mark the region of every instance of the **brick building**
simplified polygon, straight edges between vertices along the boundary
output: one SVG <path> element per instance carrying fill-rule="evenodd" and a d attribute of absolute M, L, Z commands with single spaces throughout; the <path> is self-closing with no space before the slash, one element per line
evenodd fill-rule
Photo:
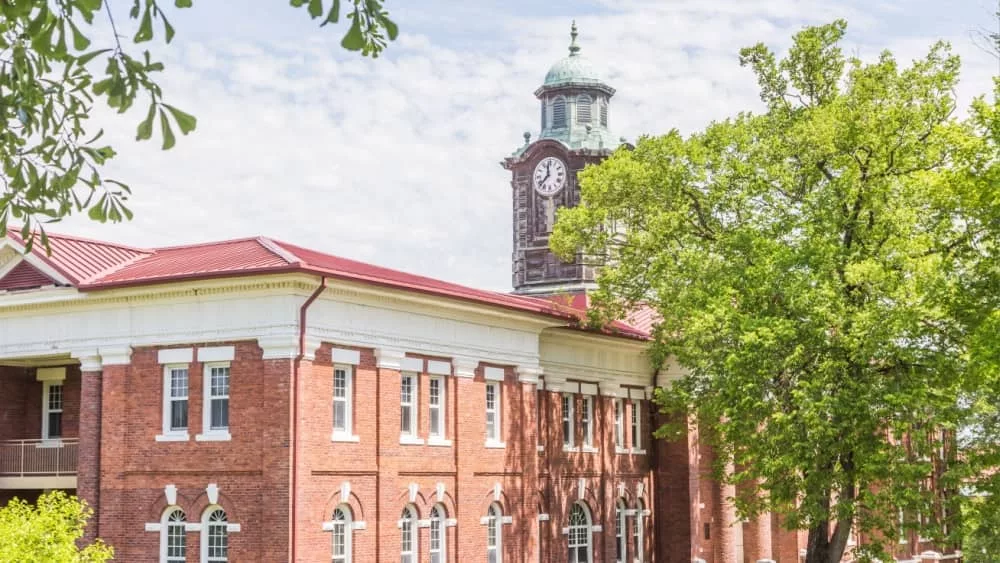
<path fill-rule="evenodd" d="M 733 493 L 703 476 L 712 452 L 698 445 L 697 433 L 676 444 L 651 439 L 659 421 L 649 405 L 650 392 L 679 372 L 652 368 L 645 354 L 649 314 L 593 331 L 581 326 L 593 272 L 582 260 L 563 264 L 546 249 L 555 209 L 579 202 L 576 171 L 607 156 L 615 145 L 607 121 L 612 90 L 580 55 L 574 30 L 569 56 L 554 65 L 536 94 L 542 105 L 541 135 L 503 161 L 512 174 L 514 295 L 482 291 L 351 261 L 264 237 L 151 250 L 51 234 L 51 256 L 37 248 L 25 255 L 23 239 L 12 233 L 0 241 L 0 503 L 52 489 L 73 490 L 97 509 L 88 533 L 112 543 L 120 561 L 406 562 L 690 562 L 733 563 L 765 559 L 797 563 L 805 538 L 780 530 L 770 518 L 740 524 L 725 498 Z M 915 537 L 899 553 L 920 553 Z"/>

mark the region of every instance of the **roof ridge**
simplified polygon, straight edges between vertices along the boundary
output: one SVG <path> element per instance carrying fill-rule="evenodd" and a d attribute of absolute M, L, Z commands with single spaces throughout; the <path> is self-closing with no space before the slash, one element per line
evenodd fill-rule
<path fill-rule="evenodd" d="M 261 236 L 257 236 L 257 242 L 266 249 L 285 261 L 290 265 L 301 265 L 305 262 L 293 252 L 285 248 L 281 242 L 269 237 Z"/>
<path fill-rule="evenodd" d="M 87 278 L 79 280 L 78 284 L 89 284 L 94 283 L 98 280 L 152 256 L 156 256 L 156 251 L 154 250 L 147 251 L 149 252 L 137 254 L 124 261 L 104 270 L 95 273 L 91 276 Z"/>
<path fill-rule="evenodd" d="M 245 237 L 222 240 L 215 240 L 206 242 L 182 244 L 158 247 L 150 249 L 155 252 L 163 251 L 184 249 L 216 246 L 240 242 L 245 242 L 256 241 L 261 237 L 257 236 L 249 236 Z"/>
<path fill-rule="evenodd" d="M 153 249 L 118 243 L 104 240 L 57 232 L 53 232 L 46 230 L 45 233 L 48 238 L 66 239 L 75 241 L 95 244 L 129 250 L 142 253 L 151 253 Z M 7 236 L 13 235 L 23 243 L 23 239 L 20 234 L 20 228 L 11 224 L 7 229 Z M 32 232 L 37 234 L 37 231 Z"/>

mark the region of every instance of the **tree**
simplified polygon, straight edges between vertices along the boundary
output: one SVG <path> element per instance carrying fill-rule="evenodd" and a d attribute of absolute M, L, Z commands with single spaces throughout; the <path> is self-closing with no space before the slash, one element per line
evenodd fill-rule
<path fill-rule="evenodd" d="M 113 559 L 114 551 L 100 540 L 82 548 L 77 546 L 77 541 L 83 537 L 85 526 L 94 511 L 82 501 L 60 490 L 41 495 L 34 505 L 16 498 L 0 509 L 0 536 L 3 540 L 0 544 L 0 561 L 44 561 L 54 563 L 101 563 Z"/>
<path fill-rule="evenodd" d="M 682 437 L 693 419 L 716 452 L 716 477 L 761 492 L 735 499 L 738 512 L 749 518 L 767 512 L 778 513 L 789 528 L 808 530 L 807 563 L 839 562 L 852 528 L 892 546 L 903 533 L 921 529 L 921 535 L 946 542 L 958 535 L 958 487 L 983 478 L 983 464 L 998 460 L 996 442 L 979 441 L 979 455 L 967 459 L 956 451 L 962 427 L 998 404 L 997 370 L 969 369 L 976 349 L 996 351 L 997 317 L 997 225 L 1000 214 L 1000 125 L 995 106 L 980 98 L 969 121 L 957 120 L 953 96 L 960 65 L 945 43 L 933 45 L 926 57 L 903 69 L 888 51 L 869 64 L 843 55 L 838 45 L 846 30 L 845 21 L 802 30 L 782 60 L 762 44 L 741 50 L 740 62 L 755 72 L 766 111 L 717 122 L 686 138 L 677 132 L 640 139 L 632 150 L 621 149 L 599 165 L 582 171 L 582 204 L 559 212 L 551 247 L 564 258 L 581 252 L 601 265 L 593 319 L 619 318 L 634 306 L 652 306 L 663 319 L 654 330 L 653 359 L 657 367 L 672 356 L 688 373 L 655 396 L 662 410 L 681 422 L 659 428 L 659 437 Z M 877 542 L 855 550 L 855 557 L 890 559 Z"/>
<path fill-rule="evenodd" d="M 110 0 L 22 0 L 0 3 L 0 145 L 3 188 L 0 192 L 0 237 L 12 220 L 22 224 L 22 235 L 32 244 L 34 229 L 77 212 L 86 211 L 92 220 L 117 222 L 133 216 L 125 205 L 131 189 L 121 181 L 102 175 L 102 167 L 116 155 L 113 147 L 100 142 L 103 131 L 89 123 L 94 104 L 103 101 L 122 114 L 138 102 L 150 104 L 137 129 L 137 140 L 150 140 L 157 129 L 165 151 L 176 144 L 175 128 L 184 136 L 196 128 L 196 118 L 167 102 L 155 76 L 165 68 L 147 50 L 129 52 L 111 12 Z M 350 23 L 341 43 L 345 49 L 376 57 L 399 32 L 383 7 L 383 0 L 350 0 L 346 7 L 338 0 L 291 0 L 292 7 L 305 8 L 312 19 L 322 18 L 321 26 L 337 22 L 343 12 Z M 132 41 L 136 45 L 150 41 L 161 32 L 167 44 L 176 35 L 162 0 L 124 0 L 131 2 L 130 19 L 135 25 Z M 106 22 L 110 30 L 93 45 L 96 23 Z M 191 8 L 193 0 L 174 0 L 173 9 Z M 47 242 L 42 229 L 40 239 Z"/>

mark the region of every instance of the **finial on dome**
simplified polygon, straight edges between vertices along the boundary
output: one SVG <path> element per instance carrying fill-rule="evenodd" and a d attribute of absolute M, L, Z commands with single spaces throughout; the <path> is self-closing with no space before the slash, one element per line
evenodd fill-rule
<path fill-rule="evenodd" d="M 580 48 L 576 42 L 578 34 L 576 24 L 574 19 L 571 28 L 571 43 L 569 47 L 570 56 L 576 56 L 580 50 Z"/>

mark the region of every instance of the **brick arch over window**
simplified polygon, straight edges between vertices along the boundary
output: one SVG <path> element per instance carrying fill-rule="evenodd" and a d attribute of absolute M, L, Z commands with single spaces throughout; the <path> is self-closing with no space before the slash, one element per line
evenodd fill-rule
<path fill-rule="evenodd" d="M 176 497 L 176 504 L 169 504 L 162 489 L 160 489 L 156 499 L 148 505 L 147 510 L 146 522 L 159 522 L 168 506 L 176 506 L 180 508 L 187 514 L 196 514 L 200 517 L 201 512 L 193 511 L 194 502 L 191 496 L 183 494 L 178 490 Z"/>
<path fill-rule="evenodd" d="M 207 508 L 211 506 L 217 506 L 222 508 L 230 518 L 230 521 L 238 521 L 233 519 L 234 515 L 238 515 L 238 508 L 234 502 L 221 490 L 217 493 L 218 495 L 217 502 L 213 503 L 209 501 L 207 492 L 203 491 L 190 504 L 192 510 L 188 513 L 195 514 L 200 518 Z"/>
<path fill-rule="evenodd" d="M 547 513 L 550 508 L 551 497 L 544 489 L 535 489 L 532 494 L 532 502 L 536 508 L 539 514 Z"/>
<path fill-rule="evenodd" d="M 365 516 L 364 505 L 356 494 L 352 490 L 346 499 L 342 498 L 341 491 L 339 487 L 328 496 L 323 508 L 322 521 L 329 520 L 330 516 L 337 507 L 342 505 L 346 505 L 350 507 L 353 521 L 365 521 Z"/>
<path fill-rule="evenodd" d="M 583 497 L 579 496 L 577 488 L 574 487 L 573 493 L 567 505 L 571 507 L 573 503 L 582 501 L 590 512 L 592 520 L 597 518 L 594 507 L 602 507 L 603 505 L 593 487 L 588 484 L 585 488 Z"/>
<path fill-rule="evenodd" d="M 436 502 L 436 498 L 433 494 L 429 499 L 422 490 L 418 490 L 415 499 L 411 502 L 409 488 L 406 486 L 396 498 L 396 502 L 398 506 L 412 506 L 417 510 L 418 516 L 428 513 L 430 509 Z"/>
<path fill-rule="evenodd" d="M 492 504 L 497 504 L 501 507 L 502 514 L 506 516 L 511 515 L 510 508 L 513 505 L 507 495 L 505 490 L 501 489 L 499 499 L 495 498 L 494 487 L 490 487 L 487 491 L 480 496 L 478 503 L 478 510 L 477 514 L 481 515 L 485 515 Z"/>

